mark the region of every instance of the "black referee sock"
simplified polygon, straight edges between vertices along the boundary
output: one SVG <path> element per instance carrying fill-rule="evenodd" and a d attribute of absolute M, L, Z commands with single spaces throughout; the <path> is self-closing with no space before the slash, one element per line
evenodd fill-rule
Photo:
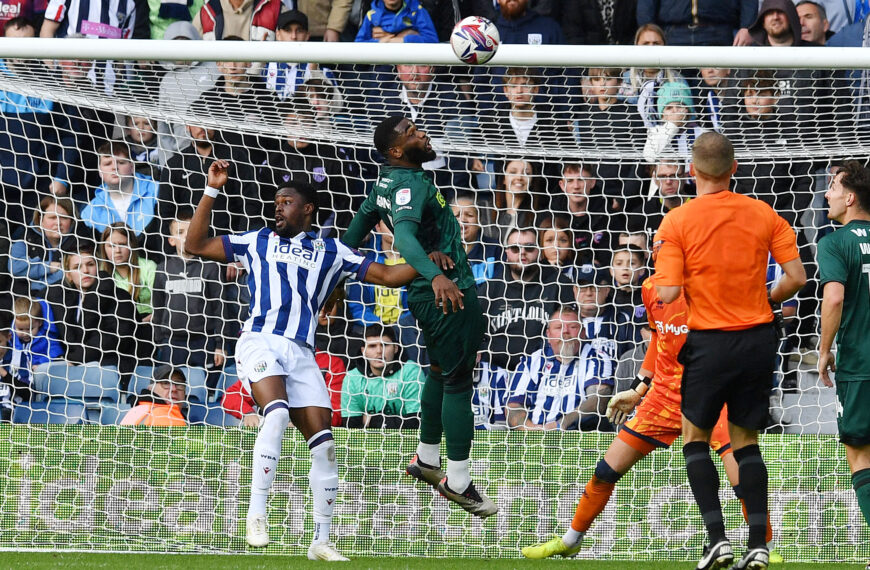
<path fill-rule="evenodd" d="M 749 525 L 748 549 L 765 546 L 766 542 L 768 503 L 768 472 L 758 445 L 749 445 L 733 452 L 739 467 L 739 478 L 742 497 L 747 511 L 747 521 Z"/>
<path fill-rule="evenodd" d="M 710 447 L 707 442 L 698 441 L 685 444 L 682 449 L 685 458 L 687 475 L 694 497 L 700 511 L 712 545 L 726 539 L 724 524 L 720 501 L 718 496 L 719 486 L 719 475 L 710 455 Z"/>

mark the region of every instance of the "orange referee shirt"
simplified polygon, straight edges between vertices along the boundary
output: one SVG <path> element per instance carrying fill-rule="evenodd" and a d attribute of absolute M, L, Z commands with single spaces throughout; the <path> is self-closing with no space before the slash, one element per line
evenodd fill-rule
<path fill-rule="evenodd" d="M 688 303 L 688 326 L 690 330 L 741 330 L 772 321 L 773 315 L 767 299 L 766 278 L 769 251 L 777 263 L 782 264 L 799 257 L 795 233 L 785 220 L 764 202 L 726 190 L 701 196 L 667 213 L 655 237 L 657 286 L 682 286 Z"/>

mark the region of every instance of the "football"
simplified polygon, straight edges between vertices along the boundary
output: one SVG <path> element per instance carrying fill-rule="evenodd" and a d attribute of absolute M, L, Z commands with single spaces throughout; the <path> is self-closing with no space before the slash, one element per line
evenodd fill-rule
<path fill-rule="evenodd" d="M 500 41 L 498 29 L 491 21 L 485 18 L 474 16 L 468 16 L 456 24 L 451 34 L 450 43 L 455 55 L 463 62 L 470 65 L 477 65 L 486 63 L 495 55 Z"/>

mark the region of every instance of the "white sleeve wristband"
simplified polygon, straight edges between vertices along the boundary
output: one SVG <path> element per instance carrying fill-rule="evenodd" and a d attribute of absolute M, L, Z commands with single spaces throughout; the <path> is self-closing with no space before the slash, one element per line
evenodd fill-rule
<path fill-rule="evenodd" d="M 204 190 L 204 194 L 209 197 L 215 199 L 219 195 L 220 191 L 218 188 L 215 188 L 210 186 L 206 186 Z"/>

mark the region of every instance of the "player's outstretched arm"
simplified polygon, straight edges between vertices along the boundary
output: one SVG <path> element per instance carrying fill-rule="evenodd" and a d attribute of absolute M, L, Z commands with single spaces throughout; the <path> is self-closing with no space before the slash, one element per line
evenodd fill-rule
<path fill-rule="evenodd" d="M 828 371 L 836 372 L 835 359 L 831 349 L 837 332 L 841 323 L 845 289 L 842 283 L 832 281 L 824 284 L 821 312 L 821 325 L 818 368 L 819 375 L 824 385 L 829 387 L 834 386 Z"/>
<path fill-rule="evenodd" d="M 369 283 L 394 288 L 406 285 L 418 277 L 419 273 L 409 264 L 401 264 L 389 266 L 378 263 L 372 263 L 367 270 L 364 280 Z M 454 264 L 451 258 L 442 252 L 432 252 L 427 256 L 430 260 L 443 270 L 452 269 Z"/>
<path fill-rule="evenodd" d="M 226 252 L 221 237 L 207 238 L 212 208 L 216 197 L 228 180 L 228 172 L 229 162 L 222 160 L 217 160 L 210 167 L 208 172 L 207 187 L 192 217 L 185 241 L 185 250 L 192 255 L 223 263 L 227 262 Z"/>

